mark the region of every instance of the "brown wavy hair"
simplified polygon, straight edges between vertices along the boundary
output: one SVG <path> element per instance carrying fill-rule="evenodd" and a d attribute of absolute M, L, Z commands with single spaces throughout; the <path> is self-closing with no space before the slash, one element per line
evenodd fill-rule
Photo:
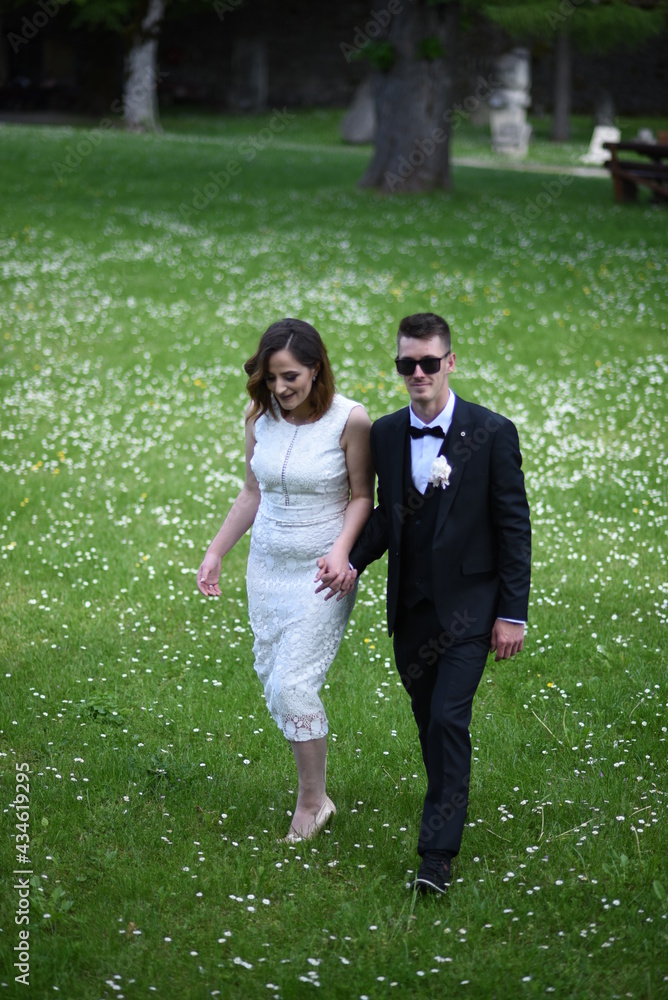
<path fill-rule="evenodd" d="M 306 322 L 292 318 L 286 318 L 273 323 L 263 334 L 255 354 L 243 365 L 249 378 L 246 387 L 251 399 L 251 406 L 246 420 L 255 419 L 267 413 L 277 419 L 275 411 L 271 404 L 272 394 L 266 383 L 269 361 L 272 355 L 281 350 L 289 350 L 299 363 L 307 367 L 318 367 L 317 375 L 309 397 L 313 416 L 317 419 L 325 413 L 331 405 L 335 390 L 333 375 L 325 346 L 317 330 Z"/>

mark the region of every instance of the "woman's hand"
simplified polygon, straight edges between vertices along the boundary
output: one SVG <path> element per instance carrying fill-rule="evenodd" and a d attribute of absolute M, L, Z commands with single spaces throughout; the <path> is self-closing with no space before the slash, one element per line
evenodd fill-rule
<path fill-rule="evenodd" d="M 222 558 L 211 554 L 208 551 L 197 573 L 197 586 L 201 593 L 206 596 L 221 596 L 221 591 L 219 586 L 219 582 L 222 564 Z"/>
<path fill-rule="evenodd" d="M 316 589 L 316 594 L 325 590 L 329 590 L 325 597 L 326 601 L 337 595 L 338 601 L 352 591 L 357 577 L 357 571 L 350 568 L 349 559 L 349 553 L 335 544 L 327 555 L 317 560 L 318 572 L 315 578 L 315 582 L 320 584 Z"/>

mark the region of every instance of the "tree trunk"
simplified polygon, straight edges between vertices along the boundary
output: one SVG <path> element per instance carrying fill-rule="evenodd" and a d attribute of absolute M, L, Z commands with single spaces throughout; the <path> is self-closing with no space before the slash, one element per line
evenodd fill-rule
<path fill-rule="evenodd" d="M 0 86 L 4 86 L 8 78 L 8 63 L 5 31 L 4 33 L 3 26 L 2 16 L 0 13 Z"/>
<path fill-rule="evenodd" d="M 126 126 L 130 129 L 138 131 L 156 131 L 160 128 L 158 114 L 157 85 L 159 78 L 157 63 L 158 38 L 165 7 L 165 0 L 145 0 L 143 16 L 132 34 L 131 48 L 126 57 L 123 101 Z"/>
<path fill-rule="evenodd" d="M 571 93 L 571 42 L 569 32 L 563 29 L 557 35 L 555 50 L 554 107 L 553 117 L 552 140 L 556 142 L 567 141 L 570 137 Z"/>
<path fill-rule="evenodd" d="M 397 13 L 390 14 L 386 5 L 377 13 L 390 19 L 385 30 L 385 39 L 394 47 L 395 59 L 389 71 L 376 71 L 374 79 L 377 125 L 374 155 L 359 185 L 374 188 L 386 193 L 406 193 L 451 188 L 450 155 L 451 122 L 457 117 L 452 110 L 452 69 L 459 12 L 459 3 L 428 4 L 427 0 L 413 0 L 400 7 Z M 420 47 L 434 48 L 439 42 L 441 53 L 435 52 L 436 58 L 425 58 Z"/>

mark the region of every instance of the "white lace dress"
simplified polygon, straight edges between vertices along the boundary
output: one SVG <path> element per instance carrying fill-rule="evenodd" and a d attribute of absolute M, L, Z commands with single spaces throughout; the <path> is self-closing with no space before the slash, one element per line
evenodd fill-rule
<path fill-rule="evenodd" d="M 316 558 L 326 555 L 341 530 L 349 495 L 349 481 L 340 439 L 350 412 L 358 404 L 336 393 L 328 411 L 314 423 L 295 426 L 284 420 L 276 406 L 278 420 L 265 413 L 255 424 L 256 441 L 251 466 L 260 486 L 261 500 L 252 531 L 247 577 L 250 622 L 254 633 L 255 670 L 261 680 L 268 709 L 289 741 L 305 741 L 326 736 L 329 727 L 319 692 L 338 649 L 355 599 L 355 591 L 339 601 L 315 593 Z"/>

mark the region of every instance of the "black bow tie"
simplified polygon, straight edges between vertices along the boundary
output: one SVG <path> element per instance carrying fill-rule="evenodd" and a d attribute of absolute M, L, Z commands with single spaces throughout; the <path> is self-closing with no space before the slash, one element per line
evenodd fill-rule
<path fill-rule="evenodd" d="M 427 436 L 431 436 L 443 438 L 446 436 L 442 427 L 437 425 L 432 427 L 428 426 L 420 428 L 411 425 L 409 428 L 409 432 L 412 439 L 418 439 Z"/>

